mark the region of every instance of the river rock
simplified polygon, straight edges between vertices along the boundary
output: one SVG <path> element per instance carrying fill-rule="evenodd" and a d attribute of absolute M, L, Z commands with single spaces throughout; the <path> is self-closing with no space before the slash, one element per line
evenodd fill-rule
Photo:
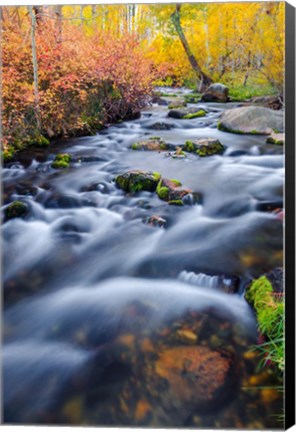
<path fill-rule="evenodd" d="M 282 132 L 283 130 L 283 113 L 266 108 L 251 106 L 249 107 L 242 107 L 226 110 L 221 116 L 218 125 L 218 129 L 228 132 L 243 134 L 263 134 L 270 135 L 274 130 Z"/>
<path fill-rule="evenodd" d="M 161 151 L 168 150 L 170 147 L 166 142 L 159 137 L 151 137 L 149 139 L 137 142 L 133 144 L 132 144 L 131 148 L 134 150 L 158 151 Z"/>
<path fill-rule="evenodd" d="M 136 170 L 131 170 L 117 176 L 115 179 L 116 184 L 118 187 L 126 192 L 137 192 L 143 190 L 152 192 L 156 190 L 157 185 L 161 178 L 160 174 L 156 172 Z"/>
<path fill-rule="evenodd" d="M 192 141 L 186 141 L 185 145 L 184 146 L 184 150 L 188 152 L 193 152 L 197 154 L 202 157 L 206 156 L 210 156 L 216 154 L 221 154 L 225 151 L 226 147 L 222 145 L 220 141 L 216 139 L 208 138 L 202 138 Z"/>
<path fill-rule="evenodd" d="M 255 104 L 258 105 L 275 110 L 279 110 L 283 108 L 283 104 L 282 99 L 280 96 L 256 96 L 258 97 L 253 97 L 250 101 L 251 104 Z"/>
<path fill-rule="evenodd" d="M 170 123 L 160 122 L 156 122 L 148 127 L 148 129 L 157 130 L 169 130 L 174 128 L 175 126 L 174 124 Z"/>
<path fill-rule="evenodd" d="M 163 218 L 157 215 L 152 215 L 145 221 L 148 225 L 160 227 L 164 227 L 166 225 L 167 221 Z"/>
<path fill-rule="evenodd" d="M 172 118 L 181 119 L 190 119 L 198 117 L 203 117 L 206 115 L 206 111 L 200 108 L 192 107 L 188 107 L 190 108 L 186 108 L 174 109 L 170 111 L 169 110 L 168 116 Z"/>
<path fill-rule="evenodd" d="M 181 346 L 165 350 L 160 355 L 155 367 L 156 374 L 167 380 L 169 384 L 169 388 L 168 392 L 175 395 L 178 394 L 183 403 L 193 404 L 197 406 L 213 402 L 221 397 L 223 391 L 227 392 L 228 379 L 231 375 L 231 371 L 233 368 L 233 361 L 230 356 L 202 346 L 195 346 L 191 347 Z"/>
<path fill-rule="evenodd" d="M 192 193 L 192 189 L 182 187 L 182 183 L 177 180 L 173 179 L 161 179 L 157 186 L 156 191 L 160 199 L 166 201 L 170 204 L 183 205 L 182 199 L 188 194 Z"/>
<path fill-rule="evenodd" d="M 187 105 L 187 103 L 182 99 L 177 99 L 175 100 L 170 102 L 168 106 L 169 109 L 178 109 L 176 108 L 186 107 Z"/>
<path fill-rule="evenodd" d="M 279 267 L 272 270 L 265 275 L 271 284 L 273 289 L 273 293 L 280 294 L 282 294 L 284 290 L 284 286 L 283 269 L 282 267 Z"/>
<path fill-rule="evenodd" d="M 203 94 L 201 98 L 202 101 L 207 102 L 227 102 L 228 98 L 229 88 L 224 85 L 219 83 L 215 83 L 215 84 L 210 85 Z"/>
<path fill-rule="evenodd" d="M 266 142 L 267 143 L 279 145 L 284 145 L 285 141 L 285 134 L 283 133 L 278 133 L 272 132 L 270 136 L 267 137 Z"/>
<path fill-rule="evenodd" d="M 6 221 L 10 220 L 14 218 L 21 218 L 25 217 L 28 213 L 29 212 L 29 208 L 27 204 L 21 201 L 14 201 L 5 208 L 4 213 L 4 220 Z"/>

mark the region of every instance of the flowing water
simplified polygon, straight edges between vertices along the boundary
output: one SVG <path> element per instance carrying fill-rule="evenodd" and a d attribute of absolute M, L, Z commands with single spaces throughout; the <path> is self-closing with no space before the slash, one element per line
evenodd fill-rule
<path fill-rule="evenodd" d="M 204 118 L 184 120 L 168 119 L 166 106 L 154 105 L 143 111 L 139 119 L 114 125 L 92 137 L 84 137 L 53 144 L 49 150 L 27 152 L 3 169 L 3 210 L 12 200 L 21 200 L 28 204 L 30 211 L 24 219 L 16 218 L 8 221 L 2 226 L 4 301 L 3 335 L 4 399 L 4 422 L 10 423 L 78 424 L 83 425 L 125 425 L 251 428 L 277 428 L 281 426 L 274 414 L 282 411 L 281 393 L 273 389 L 279 384 L 271 369 L 258 370 L 259 359 L 250 349 L 257 340 L 256 323 L 253 312 L 243 298 L 244 289 L 248 281 L 282 264 L 283 223 L 276 213 L 261 210 L 269 207 L 282 207 L 284 170 L 282 148 L 265 144 L 265 137 L 250 135 L 236 135 L 218 131 L 216 125 L 222 111 L 231 104 L 207 104 L 208 115 Z M 130 169 L 156 170 L 166 178 L 176 178 L 203 197 L 199 205 L 170 206 L 151 192 L 124 193 L 116 187 L 113 177 Z M 202 158 L 190 153 L 186 159 L 173 159 L 163 152 L 134 151 L 129 148 L 134 142 L 156 135 L 177 146 L 197 137 L 217 137 L 227 148 L 225 154 Z M 68 169 L 56 171 L 50 167 L 57 152 L 68 152 L 77 161 Z M 165 228 L 145 223 L 153 215 L 161 216 L 166 222 Z M 156 123 L 166 123 L 167 130 L 158 130 Z"/>

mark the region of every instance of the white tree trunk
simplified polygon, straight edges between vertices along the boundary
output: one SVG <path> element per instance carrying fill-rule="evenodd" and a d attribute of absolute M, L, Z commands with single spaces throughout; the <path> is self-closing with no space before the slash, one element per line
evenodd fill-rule
<path fill-rule="evenodd" d="M 32 6 L 28 6 L 30 16 L 31 20 L 31 37 L 32 55 L 33 65 L 34 87 L 34 108 L 36 120 L 37 127 L 40 132 L 41 129 L 40 103 L 38 84 L 38 67 L 36 47 L 35 30 L 36 32 L 36 17 L 33 11 L 33 7 Z"/>

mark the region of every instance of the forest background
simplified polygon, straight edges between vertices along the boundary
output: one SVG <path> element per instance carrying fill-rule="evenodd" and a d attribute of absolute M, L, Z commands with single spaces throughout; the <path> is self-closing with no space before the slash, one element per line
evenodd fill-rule
<path fill-rule="evenodd" d="M 4 161 L 12 160 L 16 152 L 30 146 L 47 147 L 52 139 L 91 134 L 111 123 L 133 118 L 151 100 L 155 86 L 186 86 L 197 92 L 202 90 L 212 82 L 221 82 L 229 87 L 231 100 L 244 100 L 257 95 L 283 94 L 284 68 L 284 2 L 148 4 L 90 5 L 71 6 L 67 5 L 22 7 L 6 6 L 1 8 L 2 52 L 2 145 Z"/>

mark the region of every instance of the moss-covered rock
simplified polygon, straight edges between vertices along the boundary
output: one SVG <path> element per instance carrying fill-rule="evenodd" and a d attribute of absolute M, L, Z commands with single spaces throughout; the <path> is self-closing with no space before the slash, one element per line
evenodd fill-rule
<path fill-rule="evenodd" d="M 168 202 L 183 200 L 181 199 L 192 192 L 190 189 L 182 187 L 182 183 L 177 180 L 173 179 L 174 180 L 166 179 L 161 179 L 157 186 L 157 187 L 156 191 L 160 199 L 161 199 Z"/>
<path fill-rule="evenodd" d="M 162 138 L 158 137 L 150 137 L 149 139 L 141 141 L 135 143 L 131 145 L 132 150 L 157 151 L 161 151 L 168 150 L 170 147 Z"/>
<path fill-rule="evenodd" d="M 203 117 L 207 114 L 206 113 L 204 110 L 201 109 L 196 112 L 187 114 L 182 118 L 185 119 L 192 119 L 196 118 Z"/>
<path fill-rule="evenodd" d="M 266 143 L 268 143 L 278 145 L 284 145 L 285 141 L 285 134 L 283 133 L 277 133 L 273 132 L 268 138 L 267 136 Z"/>
<path fill-rule="evenodd" d="M 184 150 L 188 152 L 192 152 L 195 153 L 201 157 L 210 156 L 216 154 L 221 154 L 225 151 L 226 147 L 222 145 L 220 141 L 216 139 L 208 138 L 202 138 L 192 141 L 186 141 L 184 146 Z"/>
<path fill-rule="evenodd" d="M 21 218 L 27 215 L 29 210 L 29 208 L 27 204 L 21 201 L 14 201 L 6 207 L 4 213 L 4 217 L 5 221 L 7 221 L 14 218 Z"/>
<path fill-rule="evenodd" d="M 153 192 L 156 190 L 159 180 L 160 182 L 161 176 L 159 173 L 155 172 L 136 170 L 132 170 L 117 176 L 115 179 L 116 184 L 118 187 L 126 192 L 137 192 L 143 190 Z"/>
<path fill-rule="evenodd" d="M 58 169 L 63 168 L 68 168 L 70 164 L 71 160 L 71 156 L 69 154 L 65 153 L 63 154 L 57 154 L 52 164 L 51 163 L 52 168 Z"/>

